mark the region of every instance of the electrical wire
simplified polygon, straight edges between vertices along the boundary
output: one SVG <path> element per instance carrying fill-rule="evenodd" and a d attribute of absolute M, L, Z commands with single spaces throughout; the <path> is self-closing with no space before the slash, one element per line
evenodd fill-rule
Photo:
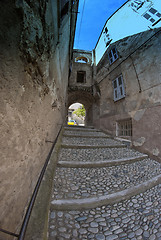
<path fill-rule="evenodd" d="M 81 18 L 79 31 L 78 36 L 78 46 L 79 44 L 80 36 L 82 24 L 83 17 L 85 5 L 85 0 L 84 0 L 82 12 Z"/>

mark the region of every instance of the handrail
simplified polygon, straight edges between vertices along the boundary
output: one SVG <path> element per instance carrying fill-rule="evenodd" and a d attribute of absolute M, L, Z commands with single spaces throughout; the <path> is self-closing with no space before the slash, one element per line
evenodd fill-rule
<path fill-rule="evenodd" d="M 33 193 L 31 197 L 31 199 L 25 215 L 21 228 L 20 233 L 18 234 L 13 233 L 4 229 L 1 229 L 0 227 L 0 232 L 2 232 L 4 233 L 15 237 L 19 239 L 17 240 L 23 240 L 25 236 L 25 234 L 27 227 L 31 214 L 34 203 L 36 199 L 39 188 L 43 178 L 49 161 L 53 150 L 57 141 L 63 126 L 63 124 L 62 124 L 60 129 L 55 140 L 53 142 L 51 141 L 45 141 L 48 142 L 53 143 L 53 144 L 49 153 L 47 157 L 44 165 L 42 169 L 36 185 Z"/>
<path fill-rule="evenodd" d="M 45 172 L 51 155 L 55 145 L 57 141 L 63 126 L 63 123 L 59 131 L 55 140 L 54 141 L 50 151 L 48 155 L 46 160 L 39 177 L 35 188 L 29 204 L 26 214 L 24 218 L 23 223 L 21 228 L 20 233 L 18 237 L 18 240 L 23 240 L 25 236 L 25 234 L 30 217 L 34 203 L 36 199 L 37 194 L 42 180 Z"/>

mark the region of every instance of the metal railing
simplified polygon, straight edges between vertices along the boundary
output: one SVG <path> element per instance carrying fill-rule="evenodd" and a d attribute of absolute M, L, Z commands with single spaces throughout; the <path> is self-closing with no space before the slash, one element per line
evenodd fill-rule
<path fill-rule="evenodd" d="M 33 193 L 25 215 L 21 228 L 20 233 L 18 234 L 13 233 L 7 230 L 0 228 L 0 232 L 4 232 L 2 233 L 18 238 L 18 240 L 22 240 L 24 239 L 28 224 L 31 214 L 34 205 L 35 199 L 36 201 L 37 194 L 43 178 L 49 161 L 53 150 L 57 141 L 63 126 L 63 123 L 60 129 L 54 142 L 50 141 L 45 141 L 48 142 L 53 143 L 53 144 L 49 153 L 47 157 L 44 165 L 39 176 L 38 180 Z"/>

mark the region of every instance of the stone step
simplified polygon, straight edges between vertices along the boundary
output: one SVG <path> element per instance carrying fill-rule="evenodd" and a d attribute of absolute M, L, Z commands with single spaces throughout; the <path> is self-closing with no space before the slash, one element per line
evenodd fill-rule
<path fill-rule="evenodd" d="M 59 164 L 65 162 L 70 164 L 74 164 L 79 162 L 81 166 L 84 164 L 91 164 L 95 166 L 95 164 L 99 163 L 103 164 L 104 163 L 110 162 L 114 164 L 115 164 L 115 161 L 120 160 L 119 163 L 126 161 L 131 161 L 129 162 L 141 159 L 147 158 L 147 155 L 126 147 L 122 146 L 120 147 L 122 148 L 115 148 L 117 147 L 111 148 L 104 148 L 106 147 L 100 148 L 89 148 L 91 149 L 85 148 L 61 148 L 58 159 L 59 163 Z"/>
<path fill-rule="evenodd" d="M 148 181 L 160 175 L 160 181 L 161 179 L 161 165 L 157 162 L 150 159 L 144 159 L 144 160 L 125 165 L 108 167 L 98 168 L 57 168 L 55 177 L 54 182 L 53 197 L 53 201 L 58 200 L 69 201 L 67 200 L 74 201 L 79 199 L 88 203 L 88 198 L 96 198 L 99 203 L 100 197 L 105 196 L 128 189 L 133 188 Z"/>
<path fill-rule="evenodd" d="M 128 158 L 118 159 L 108 160 L 93 162 L 77 162 L 63 161 L 59 161 L 57 165 L 59 167 L 63 167 L 70 168 L 68 167 L 75 168 L 88 168 L 101 167 L 105 167 L 112 166 L 121 165 L 138 161 L 142 160 L 148 157 L 146 156 L 148 155 L 144 155 L 142 156 L 132 157 Z"/>
<path fill-rule="evenodd" d="M 61 239 L 82 240 L 88 239 L 95 240 L 129 240 L 133 239 L 156 240 L 161 240 L 161 218 L 160 214 L 161 202 L 160 194 L 161 190 L 161 185 L 158 185 L 149 190 L 145 192 L 132 197 L 128 200 L 124 200 L 118 203 L 109 205 L 104 205 L 100 207 L 88 209 L 89 210 L 78 210 L 76 209 L 71 211 L 66 209 L 65 211 L 58 211 L 51 209 L 49 216 L 49 240 Z"/>
<path fill-rule="evenodd" d="M 160 196 L 161 188 L 161 164 L 149 158 L 146 154 L 142 154 L 127 147 L 121 142 L 105 136 L 99 130 L 76 127 L 67 127 L 64 132 L 61 148 L 59 155 L 57 168 L 53 182 L 53 191 L 51 199 L 49 221 L 48 240 L 53 240 L 57 239 L 62 240 L 68 239 L 75 240 L 83 240 L 87 239 L 98 240 L 119 240 L 123 239 L 128 240 L 160 240 L 161 236 L 161 219 L 160 214 L 161 200 Z"/>
<path fill-rule="evenodd" d="M 90 146 L 94 147 L 105 146 L 125 146 L 124 144 L 119 141 L 113 140 L 115 139 L 108 138 L 94 137 L 96 138 L 90 137 L 89 138 L 83 137 L 63 137 L 62 142 L 63 147 L 65 146 L 70 147 L 68 146 L 73 146 L 70 148 L 73 148 L 75 146 L 82 147 L 86 147 Z"/>
<path fill-rule="evenodd" d="M 144 192 L 154 187 L 159 184 L 161 184 L 161 174 L 151 179 L 134 186 L 121 191 L 116 192 L 111 194 L 107 194 L 100 196 L 87 198 L 79 199 L 74 199 L 76 198 L 70 199 L 64 199 L 52 200 L 51 205 L 51 209 L 54 210 L 59 210 L 63 211 L 67 209 L 69 210 L 73 210 L 77 209 L 78 210 L 95 208 L 96 207 L 100 207 L 104 205 L 113 204 L 120 202 L 124 200 L 130 199 L 131 197 Z"/>
<path fill-rule="evenodd" d="M 77 126 L 67 126 L 69 127 L 64 127 L 65 132 L 66 131 L 70 130 L 69 131 L 77 132 L 75 131 L 80 132 L 85 132 L 83 131 L 88 132 L 100 132 L 100 130 L 98 129 L 96 129 L 92 127 L 87 127 L 79 126 L 81 127 Z"/>
<path fill-rule="evenodd" d="M 64 138 L 65 137 L 78 137 L 76 138 L 81 137 L 92 138 L 90 137 L 94 138 L 98 138 L 100 137 L 103 138 L 110 138 L 110 136 L 102 132 L 98 131 L 92 131 L 94 132 L 88 131 L 68 131 L 70 130 L 66 131 L 63 133 Z"/>

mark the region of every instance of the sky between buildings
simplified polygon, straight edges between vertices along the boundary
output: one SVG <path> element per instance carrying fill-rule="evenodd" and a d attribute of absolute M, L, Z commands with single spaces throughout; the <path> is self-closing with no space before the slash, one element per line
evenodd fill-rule
<path fill-rule="evenodd" d="M 79 7 L 77 21 L 75 40 L 74 47 L 76 49 L 89 50 L 93 50 L 95 46 L 103 27 L 106 21 L 118 8 L 124 4 L 127 0 L 79 0 Z M 84 12 L 83 9 L 83 4 L 84 6 Z"/>
<path fill-rule="evenodd" d="M 145 31 L 161 27 L 161 0 L 111 0 L 102 0 L 98 2 L 100 0 L 80 0 L 79 10 L 80 14 L 78 17 L 76 33 L 75 44 L 74 48 L 86 50 L 91 50 L 95 49 L 95 60 L 97 65 L 104 53 L 110 46 L 113 43 L 128 36 L 136 34 Z M 110 16 L 117 10 L 117 11 L 111 18 Z"/>

